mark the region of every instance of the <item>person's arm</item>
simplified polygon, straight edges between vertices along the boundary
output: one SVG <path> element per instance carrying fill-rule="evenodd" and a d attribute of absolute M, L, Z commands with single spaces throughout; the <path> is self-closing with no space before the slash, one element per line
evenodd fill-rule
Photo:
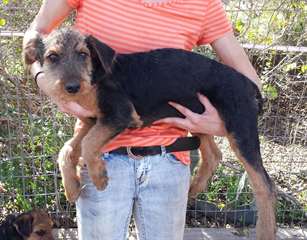
<path fill-rule="evenodd" d="M 206 97 L 200 94 L 198 96 L 200 101 L 205 107 L 206 111 L 202 114 L 198 114 L 193 112 L 187 108 L 179 104 L 175 103 L 169 103 L 186 117 L 184 118 L 165 118 L 157 122 L 164 123 L 168 123 L 187 130 L 193 133 L 199 133 L 218 136 L 222 136 L 226 135 L 226 130 L 224 124 L 219 115 L 217 111 Z M 243 74 L 256 83 L 259 88 L 261 87 L 260 81 L 253 67 L 243 49 L 235 38 L 231 31 L 220 38 L 212 42 L 211 45 L 216 52 L 221 61 L 225 64 L 232 67 Z"/>
<path fill-rule="evenodd" d="M 251 80 L 261 89 L 261 84 L 260 80 L 247 55 L 244 50 L 239 43 L 232 32 L 228 32 L 222 37 L 212 42 L 211 45 L 214 50 L 223 64 L 227 65 L 235 69 L 247 77 Z"/>
<path fill-rule="evenodd" d="M 59 25 L 70 13 L 72 9 L 67 2 L 67 0 L 44 0 L 38 13 L 35 17 L 33 21 L 28 29 L 25 34 L 24 39 L 24 43 L 26 43 L 31 37 L 33 33 L 46 34 L 50 33 L 53 29 Z"/>

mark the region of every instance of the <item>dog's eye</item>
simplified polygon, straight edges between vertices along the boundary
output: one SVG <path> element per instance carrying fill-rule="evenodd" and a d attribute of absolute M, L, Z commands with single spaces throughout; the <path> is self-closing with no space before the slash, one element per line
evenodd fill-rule
<path fill-rule="evenodd" d="M 52 53 L 48 55 L 47 58 L 53 63 L 55 63 L 59 61 L 60 56 L 59 55 L 55 53 Z"/>
<path fill-rule="evenodd" d="M 45 230 L 37 230 L 39 231 L 35 231 L 35 235 L 36 234 L 39 236 L 43 236 L 47 233 L 46 232 Z"/>
<path fill-rule="evenodd" d="M 88 54 L 85 52 L 80 52 L 78 53 L 80 58 L 83 60 L 85 60 L 87 58 Z"/>

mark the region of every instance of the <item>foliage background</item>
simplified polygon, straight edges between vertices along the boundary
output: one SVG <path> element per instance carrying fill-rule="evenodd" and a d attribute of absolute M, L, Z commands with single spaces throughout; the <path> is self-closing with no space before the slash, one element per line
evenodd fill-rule
<path fill-rule="evenodd" d="M 274 179 L 279 189 L 278 220 L 280 225 L 295 225 L 302 226 L 307 224 L 307 158 L 306 77 L 307 66 L 306 61 L 307 44 L 306 29 L 306 16 L 307 8 L 304 0 L 262 0 L 258 1 L 244 0 L 224 0 L 225 5 L 236 35 L 245 48 L 263 83 L 262 91 L 265 98 L 265 110 L 259 121 L 263 157 L 270 174 Z M 10 212 L 27 210 L 34 207 L 47 208 L 54 216 L 59 226 L 74 226 L 75 209 L 65 201 L 55 159 L 59 149 L 72 133 L 73 119 L 59 112 L 47 98 L 40 94 L 32 80 L 25 74 L 21 59 L 21 34 L 26 30 L 39 8 L 41 1 L 1 0 L 0 5 L 0 174 L 0 181 L 7 191 L 0 194 L 0 219 Z M 200 195 L 200 200 L 188 212 L 188 224 L 195 226 L 221 226 L 226 224 L 243 225 L 252 224 L 251 218 L 255 218 L 255 209 L 251 191 L 242 168 L 231 160 L 234 158 L 223 139 L 217 139 L 224 153 L 224 160 L 213 178 L 207 192 Z M 215 57 L 210 48 L 203 46 L 194 50 L 210 57 Z M 224 217 L 226 212 L 236 213 L 237 217 Z M 197 154 L 193 153 L 193 159 L 197 159 Z"/>

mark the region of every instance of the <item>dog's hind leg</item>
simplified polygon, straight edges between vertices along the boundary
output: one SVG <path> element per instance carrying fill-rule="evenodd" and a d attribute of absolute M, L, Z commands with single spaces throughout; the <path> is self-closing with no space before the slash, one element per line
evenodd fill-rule
<path fill-rule="evenodd" d="M 90 119 L 83 119 L 79 129 L 76 132 L 73 138 L 72 138 L 66 142 L 60 151 L 57 159 L 59 166 L 66 197 L 69 202 L 75 202 L 79 196 L 81 188 L 80 187 L 80 183 L 79 178 L 77 174 L 77 167 L 81 153 L 81 142 L 83 138 L 88 132 L 93 125 L 94 121 Z"/>
<path fill-rule="evenodd" d="M 219 163 L 222 158 L 222 154 L 221 152 L 214 141 L 214 137 L 212 136 L 207 135 L 203 134 L 205 135 L 199 135 L 201 142 L 200 148 L 201 156 L 198 163 L 196 175 L 193 177 L 189 193 L 189 198 L 196 198 L 197 194 L 200 192 L 205 190 L 207 186 L 208 182 L 208 181 L 212 176 L 216 169 Z"/>
<path fill-rule="evenodd" d="M 261 157 L 260 153 L 258 135 L 257 133 L 257 139 L 251 139 L 247 142 L 242 140 L 238 135 L 239 133 L 235 134 L 229 134 L 227 137 L 234 152 L 243 165 L 248 174 L 251 185 L 255 196 L 258 212 L 258 216 L 256 228 L 256 236 L 257 240 L 274 240 L 276 232 L 275 207 L 276 196 L 275 187 L 263 166 Z M 243 131 L 239 131 L 244 135 Z"/>

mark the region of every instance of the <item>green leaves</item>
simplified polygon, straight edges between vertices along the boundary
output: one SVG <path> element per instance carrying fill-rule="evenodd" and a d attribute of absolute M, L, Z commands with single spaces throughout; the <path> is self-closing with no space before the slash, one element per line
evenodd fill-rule
<path fill-rule="evenodd" d="M 4 18 L 0 18 L 0 27 L 2 27 L 6 25 L 6 20 Z M 9 2 L 9 0 L 2 0 L 2 4 L 5 5 L 7 5 Z"/>
<path fill-rule="evenodd" d="M 273 100 L 277 99 L 278 95 L 278 93 L 277 89 L 274 85 L 268 84 L 264 84 L 263 87 L 264 94 L 269 100 Z"/>
<path fill-rule="evenodd" d="M 276 0 L 267 1 L 229 1 L 228 7 L 230 11 L 229 14 L 234 25 L 235 31 L 239 33 L 239 37 L 242 42 L 247 42 L 257 44 L 261 44 L 270 45 L 274 44 L 279 45 L 295 45 L 299 40 L 304 47 L 306 41 L 301 37 L 306 27 L 306 5 L 304 0 L 287 0 L 282 3 Z M 238 11 L 232 11 L 235 9 L 241 9 Z"/>
<path fill-rule="evenodd" d="M 302 65 L 300 71 L 302 72 L 300 73 L 304 73 L 303 74 L 307 72 L 307 65 Z"/>
<path fill-rule="evenodd" d="M 243 21 L 241 20 L 243 19 L 237 19 L 235 23 L 235 28 L 239 33 L 243 32 L 243 30 L 245 25 Z"/>
<path fill-rule="evenodd" d="M 6 25 L 6 20 L 4 18 L 0 18 L 0 27 L 2 27 Z"/>

